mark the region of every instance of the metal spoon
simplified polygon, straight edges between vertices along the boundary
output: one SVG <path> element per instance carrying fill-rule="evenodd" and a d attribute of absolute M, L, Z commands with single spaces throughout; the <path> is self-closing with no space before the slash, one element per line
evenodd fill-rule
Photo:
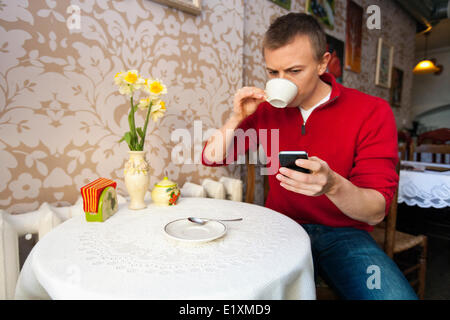
<path fill-rule="evenodd" d="M 191 222 L 196 223 L 202 225 L 209 221 L 241 221 L 242 219 L 243 218 L 231 219 L 209 219 L 193 217 L 189 217 L 188 220 Z"/>

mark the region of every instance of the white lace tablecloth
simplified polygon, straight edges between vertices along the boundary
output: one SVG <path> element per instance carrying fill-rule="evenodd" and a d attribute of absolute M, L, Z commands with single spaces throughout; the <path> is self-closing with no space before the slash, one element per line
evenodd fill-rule
<path fill-rule="evenodd" d="M 400 170 L 400 174 L 399 187 L 398 202 L 403 204 L 403 202 L 410 206 L 416 205 L 423 208 L 442 208 L 450 206 L 450 170 L 445 172 L 431 171 L 428 170 L 422 171 Z M 412 162 L 402 162 L 403 165 L 420 166 L 424 169 L 428 165 L 424 163 Z M 444 165 L 428 164 L 434 166 L 439 166 L 445 168 L 448 166 L 449 170 L 450 166 Z"/>
<path fill-rule="evenodd" d="M 206 299 L 315 299 L 315 289 L 312 257 L 309 237 L 300 225 L 286 216 L 266 208 L 241 202 L 203 198 L 181 198 L 175 207 L 158 207 L 150 204 L 146 210 L 131 211 L 122 203 L 118 212 L 104 223 L 88 223 L 83 216 L 74 217 L 61 224 L 43 237 L 34 247 L 23 266 L 16 289 L 16 299 Z M 228 228 L 227 233 L 222 238 L 204 244 L 191 244 L 170 239 L 163 231 L 165 225 L 171 221 L 191 216 L 222 219 L 242 217 L 244 221 L 234 222 L 224 222 Z"/>

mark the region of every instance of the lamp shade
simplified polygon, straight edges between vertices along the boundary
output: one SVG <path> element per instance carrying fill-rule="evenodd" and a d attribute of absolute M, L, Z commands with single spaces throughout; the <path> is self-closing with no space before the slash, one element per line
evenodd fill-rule
<path fill-rule="evenodd" d="M 422 60 L 417 64 L 413 70 L 413 73 L 416 74 L 429 74 L 434 73 L 440 70 L 431 60 Z"/>

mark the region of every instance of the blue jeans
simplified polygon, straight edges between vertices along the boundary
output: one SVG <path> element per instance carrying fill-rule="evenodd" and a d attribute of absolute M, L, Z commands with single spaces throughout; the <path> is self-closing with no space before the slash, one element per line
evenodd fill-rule
<path fill-rule="evenodd" d="M 343 299 L 362 300 L 416 300 L 418 297 L 409 283 L 393 260 L 386 255 L 373 239 L 368 232 L 353 228 L 336 228 L 320 225 L 306 224 L 302 226 L 310 237 L 315 272 L 315 276 L 319 274 L 326 283 Z"/>

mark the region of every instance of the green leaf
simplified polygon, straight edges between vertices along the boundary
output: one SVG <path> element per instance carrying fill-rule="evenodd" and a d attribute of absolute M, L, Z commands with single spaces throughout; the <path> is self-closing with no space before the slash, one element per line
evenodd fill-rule
<path fill-rule="evenodd" d="M 144 145 L 145 141 L 145 137 L 149 120 L 149 118 L 151 110 L 153 104 L 152 101 L 151 101 L 148 108 L 146 117 L 144 125 L 143 134 L 144 137 L 141 140 L 141 142 L 139 146 L 140 150 L 143 150 Z"/>
<path fill-rule="evenodd" d="M 138 133 L 142 140 L 143 138 L 144 140 L 145 135 L 142 129 L 143 128 L 138 127 L 136 128 Z"/>
<path fill-rule="evenodd" d="M 136 148 L 138 144 L 138 138 L 136 133 L 135 122 L 134 114 L 135 112 L 135 108 L 133 102 L 133 97 L 131 97 L 130 100 L 131 107 L 130 112 L 128 118 L 128 120 L 130 128 L 130 142 L 128 143 L 130 147 L 130 150 L 136 150 Z"/>
<path fill-rule="evenodd" d="M 134 149 L 131 141 L 132 140 L 131 135 L 131 133 L 130 132 L 126 132 L 123 137 L 121 141 L 125 140 L 126 141 L 128 145 L 130 150 L 133 150 Z"/>

